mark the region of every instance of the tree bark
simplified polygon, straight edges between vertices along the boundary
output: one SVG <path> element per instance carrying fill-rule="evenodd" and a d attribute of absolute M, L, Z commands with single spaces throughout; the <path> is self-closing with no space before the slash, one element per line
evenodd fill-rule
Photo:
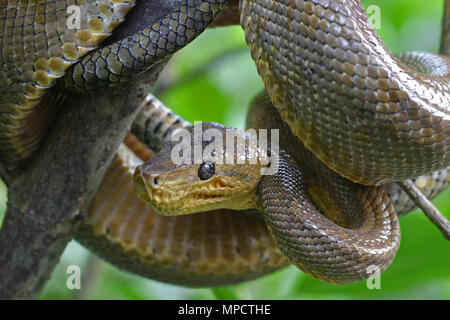
<path fill-rule="evenodd" d="M 163 61 L 145 73 L 138 76 L 128 83 L 116 88 L 108 88 L 84 94 L 70 95 L 52 130 L 24 172 L 11 181 L 8 190 L 8 207 L 0 234 L 0 299 L 23 299 L 36 298 L 49 278 L 67 244 L 73 237 L 82 220 L 116 150 L 128 130 L 138 111 L 143 98 L 149 92 L 167 61 Z M 177 0 L 155 0 L 151 1 L 139 1 L 114 38 L 126 36 L 156 21 L 175 7 L 181 1 Z"/>
<path fill-rule="evenodd" d="M 441 54 L 450 55 L 450 0 L 445 0 L 444 8 L 443 27 L 442 26 L 441 45 L 440 52 Z"/>

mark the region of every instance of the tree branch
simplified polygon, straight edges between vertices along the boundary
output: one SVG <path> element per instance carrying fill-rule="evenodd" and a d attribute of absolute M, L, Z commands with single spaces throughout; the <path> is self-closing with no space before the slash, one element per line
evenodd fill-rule
<path fill-rule="evenodd" d="M 450 57 L 450 0 L 446 0 L 445 2 L 444 9 L 443 26 L 441 40 L 441 44 L 440 53 L 442 54 L 449 55 Z"/>
<path fill-rule="evenodd" d="M 135 117 L 142 100 L 150 90 L 167 61 L 163 61 L 150 70 L 118 88 L 108 88 L 85 94 L 71 95 L 49 135 L 25 171 L 12 181 L 8 191 L 8 207 L 0 234 L 0 299 L 37 298 L 67 244 L 72 238 L 81 222 L 115 152 Z M 139 7 L 133 9 L 136 19 L 122 28 L 123 34 L 129 33 L 143 24 L 154 22 L 173 8 L 180 0 L 139 1 Z"/>
<path fill-rule="evenodd" d="M 210 26 L 211 27 L 229 26 L 232 25 L 240 25 L 240 17 L 239 4 L 239 0 L 229 0 L 227 5 L 217 18 Z"/>
<path fill-rule="evenodd" d="M 422 193 L 415 185 L 411 180 L 406 180 L 397 182 L 397 183 L 408 196 L 422 209 L 425 214 L 441 231 L 446 239 L 450 240 L 450 223 L 435 207 Z"/>
<path fill-rule="evenodd" d="M 151 88 L 154 78 L 149 78 L 149 74 L 154 74 L 155 69 L 120 88 L 102 90 L 95 94 L 82 95 L 69 101 L 55 128 L 47 139 L 34 160 L 32 165 L 15 179 L 9 189 L 9 200 L 8 207 L 0 237 L 0 298 L 33 298 L 37 296 L 57 262 L 66 245 L 72 238 L 87 209 L 91 200 L 99 185 L 115 151 L 125 135 L 138 110 L 141 100 Z"/>

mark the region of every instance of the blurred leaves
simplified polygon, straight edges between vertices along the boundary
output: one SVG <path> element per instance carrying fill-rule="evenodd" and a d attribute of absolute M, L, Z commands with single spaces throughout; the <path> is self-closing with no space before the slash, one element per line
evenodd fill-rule
<path fill-rule="evenodd" d="M 368 290 L 365 282 L 345 286 L 327 284 L 314 279 L 291 266 L 257 280 L 233 286 L 210 289 L 190 289 L 160 283 L 123 272 L 101 260 L 92 257 L 88 251 L 74 242 L 69 245 L 42 295 L 41 299 L 70 299 L 77 298 L 100 299 L 368 299 L 389 299 L 393 298 L 408 299 L 450 299 L 450 245 L 420 211 L 416 211 L 401 219 L 402 240 L 398 254 L 390 268 L 381 277 L 381 290 Z M 238 26 L 207 31 L 186 48 L 175 55 L 163 73 L 154 91 L 160 99 L 175 111 L 188 120 L 217 121 L 229 126 L 244 128 L 246 111 L 250 100 L 263 86 L 245 43 L 242 30 Z M 378 32 L 390 49 L 395 53 L 411 50 L 437 52 L 439 45 L 443 0 L 376 0 L 363 2 L 364 6 L 377 5 L 381 8 L 381 28 Z M 84 283 L 82 292 L 67 290 L 65 269 L 71 264 L 78 264 L 81 268 L 83 277 L 89 276 L 90 280 Z M 450 189 L 433 201 L 446 216 L 450 218 Z M 5 188 L 0 185 L 0 210 L 4 210 L 6 201 Z"/>

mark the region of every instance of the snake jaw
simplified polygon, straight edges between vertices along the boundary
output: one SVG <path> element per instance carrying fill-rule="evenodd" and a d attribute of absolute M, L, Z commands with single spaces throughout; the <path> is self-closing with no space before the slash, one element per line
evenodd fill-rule
<path fill-rule="evenodd" d="M 187 202 L 191 201 L 196 204 L 192 206 L 192 210 L 196 210 L 200 207 L 202 211 L 212 210 L 222 208 L 226 208 L 228 207 L 223 205 L 228 200 L 234 198 L 236 193 L 235 191 L 236 187 L 236 183 L 227 177 L 215 176 L 210 180 L 199 188 L 197 188 L 198 191 L 193 192 L 186 201 Z"/>

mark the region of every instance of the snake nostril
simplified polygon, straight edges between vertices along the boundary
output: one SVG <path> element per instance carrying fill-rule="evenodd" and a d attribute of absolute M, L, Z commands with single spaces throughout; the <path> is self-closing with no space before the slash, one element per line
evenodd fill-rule
<path fill-rule="evenodd" d="M 153 177 L 152 183 L 154 184 L 152 185 L 158 185 L 158 178 L 157 177 Z"/>

